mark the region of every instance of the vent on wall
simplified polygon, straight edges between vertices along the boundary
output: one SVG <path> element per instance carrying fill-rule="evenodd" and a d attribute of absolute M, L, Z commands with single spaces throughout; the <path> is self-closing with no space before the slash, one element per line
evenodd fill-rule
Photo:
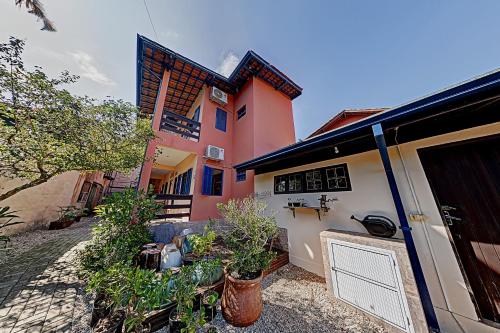
<path fill-rule="evenodd" d="M 414 331 L 399 268 L 394 251 L 361 245 L 337 240 L 329 239 L 328 246 L 332 275 L 332 284 L 335 297 L 377 317 L 394 326 L 406 332 L 413 333 Z"/>

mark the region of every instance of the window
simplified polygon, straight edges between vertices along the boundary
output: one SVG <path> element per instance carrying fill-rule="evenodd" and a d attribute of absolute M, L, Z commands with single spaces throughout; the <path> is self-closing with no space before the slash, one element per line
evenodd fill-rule
<path fill-rule="evenodd" d="M 85 181 L 82 186 L 77 202 L 83 202 L 87 200 L 89 191 L 90 191 L 91 183 L 86 181 Z"/>
<path fill-rule="evenodd" d="M 246 179 L 246 171 L 237 171 L 236 177 L 236 181 L 238 182 L 245 181 Z"/>
<path fill-rule="evenodd" d="M 215 127 L 220 130 L 226 132 L 227 114 L 227 112 L 221 109 L 217 108 L 216 111 L 216 122 Z"/>
<path fill-rule="evenodd" d="M 221 196 L 223 188 L 223 170 L 212 168 L 208 166 L 204 166 L 203 182 L 202 187 L 202 194 L 204 195 Z"/>
<path fill-rule="evenodd" d="M 276 176 L 275 179 L 275 193 L 285 193 L 286 191 L 286 176 Z"/>
<path fill-rule="evenodd" d="M 347 164 L 341 164 L 323 168 L 307 170 L 290 174 L 280 175 L 274 177 L 274 190 L 275 194 L 301 193 L 318 192 L 352 191 L 347 166 Z"/>
<path fill-rule="evenodd" d="M 195 110 L 193 115 L 192 120 L 199 122 L 200 112 L 200 106 L 198 106 Z"/>
<path fill-rule="evenodd" d="M 339 167 L 327 168 L 326 171 L 327 185 L 329 190 L 340 189 L 347 189 L 348 187 L 348 183 L 346 175 L 346 169 L 341 166 Z"/>
<path fill-rule="evenodd" d="M 289 192 L 301 192 L 302 190 L 302 174 L 294 174 L 289 176 L 288 189 Z"/>
<path fill-rule="evenodd" d="M 245 117 L 246 111 L 246 105 L 244 105 L 244 106 L 240 108 L 237 112 L 237 118 L 238 120 L 242 118 L 244 115 Z"/>
<path fill-rule="evenodd" d="M 310 191 L 317 191 L 322 189 L 322 183 L 321 174 L 320 170 L 312 170 L 306 172 L 306 182 L 307 190 Z"/>

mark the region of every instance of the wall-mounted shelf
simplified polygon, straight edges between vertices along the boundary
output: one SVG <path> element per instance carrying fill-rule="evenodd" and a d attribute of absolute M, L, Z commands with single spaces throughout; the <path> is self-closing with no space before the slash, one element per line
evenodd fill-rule
<path fill-rule="evenodd" d="M 295 210 L 314 210 L 316 211 L 318 215 L 318 219 L 321 220 L 321 212 L 327 212 L 331 209 L 328 207 L 312 206 L 295 206 L 297 207 L 291 206 L 284 206 L 283 208 L 291 210 L 293 214 L 294 219 L 295 217 Z"/>

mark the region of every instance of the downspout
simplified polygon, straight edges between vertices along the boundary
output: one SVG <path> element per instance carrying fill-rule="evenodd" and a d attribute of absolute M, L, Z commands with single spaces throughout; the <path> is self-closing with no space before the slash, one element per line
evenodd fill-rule
<path fill-rule="evenodd" d="M 462 327 L 451 311 L 450 302 L 447 295 L 444 290 L 441 281 L 443 280 L 439 270 L 438 271 L 436 257 L 433 247 L 432 248 L 429 233 L 427 226 L 424 220 L 423 221 L 424 216 L 413 183 L 409 174 L 407 166 L 400 149 L 398 139 L 399 127 L 395 127 L 395 133 L 394 140 L 396 144 L 396 149 L 404 171 L 405 175 L 415 206 L 418 215 L 422 220 L 424 234 L 431 256 L 434 269 L 439 280 L 439 286 L 441 290 L 448 310 L 451 314 L 456 323 L 461 329 L 465 333 Z"/>
<path fill-rule="evenodd" d="M 391 164 L 383 131 L 381 124 L 379 123 L 372 126 L 373 135 L 377 145 L 384 168 L 399 220 L 410 262 L 417 286 L 427 324 L 431 332 L 440 332 L 439 326 L 430 295 L 419 259 L 411 231 L 406 215 Z"/>

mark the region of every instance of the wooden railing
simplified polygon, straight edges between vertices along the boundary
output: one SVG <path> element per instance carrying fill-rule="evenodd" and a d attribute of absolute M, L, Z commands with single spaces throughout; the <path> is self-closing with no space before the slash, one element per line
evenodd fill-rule
<path fill-rule="evenodd" d="M 201 123 L 188 118 L 181 115 L 164 110 L 160 126 L 160 130 L 161 130 L 178 134 L 182 137 L 196 141 L 199 141 L 200 133 Z"/>
<path fill-rule="evenodd" d="M 156 214 L 156 218 L 159 219 L 190 217 L 191 213 L 193 195 L 169 194 L 156 194 L 155 198 L 157 202 L 161 202 L 163 204 L 161 212 Z"/>

